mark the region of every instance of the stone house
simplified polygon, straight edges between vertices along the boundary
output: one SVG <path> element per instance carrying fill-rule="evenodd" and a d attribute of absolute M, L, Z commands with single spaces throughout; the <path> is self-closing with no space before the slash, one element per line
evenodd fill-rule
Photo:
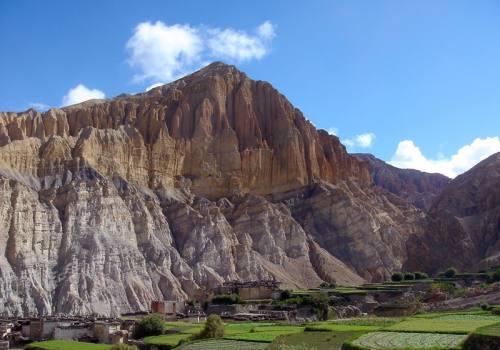
<path fill-rule="evenodd" d="M 98 341 L 100 343 L 112 344 L 116 342 L 123 342 L 123 337 L 117 337 L 115 335 L 121 332 L 120 327 L 121 327 L 121 323 L 117 321 L 96 321 L 93 325 L 93 335 Z M 119 338 L 122 340 L 117 339 Z"/>
<path fill-rule="evenodd" d="M 94 334 L 93 329 L 93 325 L 90 323 L 73 323 L 69 324 L 62 324 L 55 327 L 54 331 L 54 335 L 53 339 L 58 340 L 76 340 L 86 338 L 93 338 Z"/>
<path fill-rule="evenodd" d="M 272 280 L 261 280 L 259 281 L 252 281 L 244 282 L 238 281 L 224 282 L 222 286 L 214 289 L 214 293 L 221 294 L 238 294 L 242 300 L 274 299 L 279 291 L 279 282 Z"/>

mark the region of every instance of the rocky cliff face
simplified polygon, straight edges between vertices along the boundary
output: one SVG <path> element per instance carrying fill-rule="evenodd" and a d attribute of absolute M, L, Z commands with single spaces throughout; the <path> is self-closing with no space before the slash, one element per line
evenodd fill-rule
<path fill-rule="evenodd" d="M 408 242 L 409 258 L 407 264 L 410 269 L 423 268 L 431 272 L 435 272 L 448 266 L 455 266 L 466 271 L 483 269 L 500 265 L 500 153 L 497 153 L 484 160 L 467 172 L 455 178 L 437 199 L 429 212 L 429 218 L 426 224 L 425 235 L 418 237 L 412 237 Z"/>
<path fill-rule="evenodd" d="M 110 315 L 148 309 L 152 299 L 184 299 L 229 280 L 278 279 L 288 288 L 316 286 L 323 281 L 336 281 L 341 284 L 354 284 L 386 278 L 394 270 L 399 270 L 408 258 L 407 241 L 421 237 L 426 214 L 407 201 L 372 183 L 369 163 L 348 154 L 337 138 L 313 127 L 311 123 L 268 83 L 252 80 L 232 66 L 216 63 L 170 84 L 134 96 L 122 95 L 110 100 L 96 100 L 48 112 L 0 113 L 0 315 L 32 315 L 54 313 L 88 314 L 93 313 Z"/>
<path fill-rule="evenodd" d="M 423 210 L 428 211 L 437 197 L 444 189 L 451 180 L 445 176 L 437 173 L 427 173 L 412 169 L 401 169 L 393 166 L 377 158 L 370 154 L 354 154 L 358 158 L 365 161 L 370 165 L 373 182 L 378 186 L 384 188 L 394 194 L 405 199 L 417 207 Z"/>

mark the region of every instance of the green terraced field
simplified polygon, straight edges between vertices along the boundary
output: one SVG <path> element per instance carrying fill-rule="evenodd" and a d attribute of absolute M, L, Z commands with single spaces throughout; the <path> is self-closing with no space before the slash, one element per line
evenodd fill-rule
<path fill-rule="evenodd" d="M 144 343 L 148 345 L 168 345 L 172 347 L 177 346 L 181 340 L 187 339 L 188 338 L 192 336 L 191 334 L 185 334 L 182 333 L 178 334 L 168 334 L 156 336 L 153 336 L 144 338 Z"/>
<path fill-rule="evenodd" d="M 357 325 L 342 324 L 340 323 L 325 322 L 318 324 L 313 324 L 305 328 L 306 331 L 365 331 L 365 332 L 369 331 L 373 331 L 380 330 L 381 326 Z"/>
<path fill-rule="evenodd" d="M 469 314 L 468 314 L 457 314 L 453 315 L 450 315 L 440 316 L 432 319 L 435 320 L 464 320 L 483 321 L 500 322 L 500 316 L 492 315 Z"/>
<path fill-rule="evenodd" d="M 107 350 L 111 348 L 111 345 L 101 344 L 97 344 L 81 342 L 74 341 L 58 340 L 49 340 L 51 341 L 38 342 L 32 343 L 26 346 L 26 349 L 39 350 Z"/>
<path fill-rule="evenodd" d="M 273 341 L 278 337 L 285 334 L 295 333 L 302 332 L 301 330 L 292 331 L 288 330 L 276 330 L 274 331 L 245 333 L 230 335 L 225 336 L 224 339 L 233 340 L 247 341 L 254 342 L 260 342 L 269 343 Z"/>
<path fill-rule="evenodd" d="M 249 342 L 221 339 L 219 340 L 213 340 L 201 341 L 183 345 L 177 349 L 179 350 L 264 350 L 268 345 L 267 343 L 263 343 Z"/>
<path fill-rule="evenodd" d="M 350 342 L 353 345 L 371 349 L 403 349 L 407 348 L 418 349 L 446 348 L 453 349 L 459 349 L 461 344 L 465 339 L 467 335 L 447 334 L 423 333 L 389 332 L 374 332 L 372 333 L 365 334 Z"/>
<path fill-rule="evenodd" d="M 283 335 L 277 338 L 274 342 L 270 344 L 267 350 L 276 350 L 283 349 L 283 345 L 288 346 L 295 346 L 306 345 L 308 349 L 323 350 L 341 350 L 343 343 L 363 333 L 361 332 L 321 332 L 305 332 Z"/>
<path fill-rule="evenodd" d="M 483 327 L 477 329 L 475 333 L 482 335 L 498 337 L 500 337 L 500 323 L 497 323 L 495 324 Z"/>
<path fill-rule="evenodd" d="M 463 334 L 469 333 L 480 327 L 496 323 L 495 319 L 491 321 L 483 320 L 439 320 L 433 318 L 429 319 L 412 319 L 395 324 L 384 329 L 389 331 L 412 332 L 444 333 Z"/>

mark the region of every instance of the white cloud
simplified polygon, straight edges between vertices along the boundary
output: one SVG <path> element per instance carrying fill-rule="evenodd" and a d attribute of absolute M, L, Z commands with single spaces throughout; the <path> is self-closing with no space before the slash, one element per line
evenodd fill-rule
<path fill-rule="evenodd" d="M 276 27 L 270 22 L 272 21 L 266 21 L 260 25 L 257 29 L 258 36 L 262 39 L 265 40 L 272 40 L 276 35 Z"/>
<path fill-rule="evenodd" d="M 33 108 L 37 110 L 38 111 L 45 111 L 51 108 L 50 107 L 50 106 L 43 103 L 37 102 L 29 102 L 28 105 L 31 108 Z"/>
<path fill-rule="evenodd" d="M 136 68 L 140 73 L 134 76 L 134 82 L 153 81 L 168 82 L 176 79 L 202 66 L 208 61 L 215 59 L 224 59 L 236 62 L 248 61 L 254 59 L 260 59 L 268 53 L 270 44 L 275 35 L 275 26 L 269 21 L 262 23 L 256 30 L 256 34 L 252 34 L 231 28 L 216 28 L 175 24 L 170 26 L 160 21 L 154 23 L 144 22 L 137 25 L 132 36 L 127 42 L 126 47 L 130 53 L 128 61 L 131 67 Z"/>
<path fill-rule="evenodd" d="M 460 148 L 455 154 L 448 158 L 440 157 L 437 159 L 431 159 L 424 156 L 419 148 L 410 140 L 406 140 L 399 142 L 395 153 L 388 163 L 400 168 L 410 168 L 428 172 L 433 172 L 441 173 L 452 178 L 468 170 L 482 160 L 495 153 L 500 151 L 500 141 L 499 137 L 488 137 L 483 139 L 477 138 L 471 143 Z"/>
<path fill-rule="evenodd" d="M 356 148 L 354 147 L 363 148 L 368 148 L 372 146 L 376 136 L 374 133 L 364 133 L 362 134 L 357 135 L 353 138 L 347 139 L 343 139 L 342 142 L 344 144 L 349 148 Z"/>
<path fill-rule="evenodd" d="M 63 98 L 62 102 L 62 106 L 66 106 L 75 104 L 89 100 L 94 99 L 105 99 L 105 93 L 97 89 L 90 89 L 82 84 L 78 84 L 77 86 L 69 90 L 67 94 Z"/>
<path fill-rule="evenodd" d="M 329 132 L 327 133 L 334 136 L 338 136 L 338 128 L 332 127 L 329 128 L 325 131 Z"/>
<path fill-rule="evenodd" d="M 164 85 L 163 83 L 155 83 L 151 85 L 147 87 L 146 87 L 145 91 L 148 91 L 154 88 Z"/>
<path fill-rule="evenodd" d="M 137 67 L 142 73 L 135 76 L 135 81 L 142 81 L 146 79 L 156 79 L 170 81 L 181 75 L 186 73 L 186 69 L 199 59 L 199 55 L 203 49 L 203 42 L 197 29 L 189 26 L 176 24 L 169 26 L 158 20 L 156 23 L 144 22 L 136 26 L 133 36 L 127 42 L 126 47 L 131 53 L 129 60 L 129 64 L 133 67 Z"/>

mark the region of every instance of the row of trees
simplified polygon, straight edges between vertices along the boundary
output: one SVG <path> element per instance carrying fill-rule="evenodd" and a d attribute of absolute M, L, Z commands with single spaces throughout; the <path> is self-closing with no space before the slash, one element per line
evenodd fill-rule
<path fill-rule="evenodd" d="M 391 279 L 392 281 L 396 282 L 406 280 L 421 280 L 429 278 L 428 274 L 427 274 L 423 272 L 416 271 L 418 272 L 396 272 L 392 274 Z M 439 274 L 440 277 L 448 278 L 452 278 L 456 276 L 458 272 L 454 267 L 449 267 L 449 268 Z"/>
<path fill-rule="evenodd" d="M 396 272 L 392 274 L 391 279 L 392 281 L 397 282 L 405 280 L 420 280 L 427 279 L 428 277 L 427 273 L 421 272 L 413 272 L 415 273 L 407 272 L 404 273 L 400 272 Z"/>

